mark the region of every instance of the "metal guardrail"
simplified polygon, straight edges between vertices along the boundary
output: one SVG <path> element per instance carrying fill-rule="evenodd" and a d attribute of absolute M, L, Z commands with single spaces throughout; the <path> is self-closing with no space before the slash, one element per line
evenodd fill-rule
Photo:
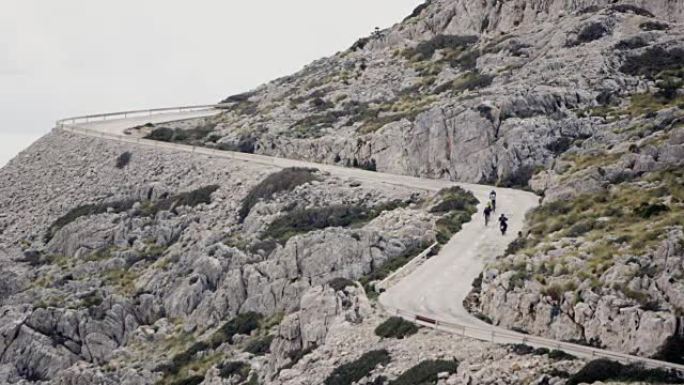
<path fill-rule="evenodd" d="M 539 337 L 521 334 L 497 327 L 487 328 L 446 321 L 429 316 L 380 304 L 387 312 L 418 324 L 458 335 L 496 343 L 520 343 L 550 349 L 556 349 L 587 358 L 606 358 L 625 363 L 638 363 L 651 368 L 665 368 L 684 372 L 684 365 L 620 353 L 612 352 L 601 349 Z M 189 106 L 128 111 L 72 117 L 57 121 L 57 126 L 66 131 L 83 134 L 88 136 L 106 138 L 128 143 L 148 145 L 157 148 L 162 148 L 182 151 L 280 167 L 306 167 L 311 163 L 302 161 L 275 157 L 226 151 L 208 148 L 170 143 L 103 132 L 79 126 L 78 123 L 88 123 L 100 120 L 104 121 L 116 117 L 125 118 L 149 116 L 174 112 L 178 113 L 218 109 L 229 106 L 224 104 Z M 372 179 L 374 173 L 361 170 L 354 170 L 357 174 Z M 389 282 L 401 272 L 396 272 L 391 276 L 382 281 Z M 324 170 L 335 166 L 319 165 Z M 402 176 L 397 176 L 397 184 L 401 184 Z M 435 245 L 423 251 L 426 255 Z"/>
<path fill-rule="evenodd" d="M 403 277 L 405 273 L 424 260 L 430 253 L 434 248 L 438 246 L 438 242 L 435 242 L 403 266 L 395 271 L 384 279 L 375 285 L 376 290 L 378 289 L 382 289 L 386 290 L 396 279 Z"/>
<path fill-rule="evenodd" d="M 417 324 L 458 335 L 494 343 L 513 344 L 523 344 L 539 348 L 546 348 L 552 350 L 559 350 L 585 358 L 605 358 L 628 364 L 640 364 L 647 368 L 664 368 L 684 372 L 684 365 L 626 354 L 613 352 L 587 346 L 518 333 L 497 327 L 487 328 L 440 320 L 432 317 L 421 315 L 417 313 L 380 304 L 386 312 Z"/>
<path fill-rule="evenodd" d="M 56 125 L 61 128 L 68 124 L 73 125 L 79 123 L 88 123 L 99 120 L 103 121 L 112 118 L 118 117 L 124 119 L 135 117 L 150 116 L 160 114 L 177 112 L 176 113 L 199 111 L 225 108 L 230 106 L 230 104 L 211 104 L 207 105 L 198 105 L 174 107 L 157 108 L 151 109 L 125 111 L 97 114 L 86 115 L 66 118 L 57 120 Z"/>

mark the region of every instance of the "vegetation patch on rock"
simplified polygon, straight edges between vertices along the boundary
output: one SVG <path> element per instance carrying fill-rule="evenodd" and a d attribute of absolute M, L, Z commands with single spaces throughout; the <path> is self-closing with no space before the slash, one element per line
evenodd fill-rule
<path fill-rule="evenodd" d="M 344 364 L 334 369 L 332 373 L 328 376 L 324 382 L 325 385 L 349 385 L 362 379 L 367 376 L 379 365 L 386 365 L 390 362 L 391 358 L 389 354 L 386 350 L 375 350 L 366 353 L 354 361 Z"/>
<path fill-rule="evenodd" d="M 369 208 L 361 206 L 345 205 L 336 205 L 325 207 L 306 209 L 299 209 L 291 212 L 278 218 L 269 225 L 264 234 L 267 237 L 278 241 L 284 244 L 290 238 L 295 235 L 332 227 L 347 227 L 364 223 L 373 219 L 385 211 L 390 211 L 405 205 L 405 202 L 395 201 Z"/>
<path fill-rule="evenodd" d="M 567 383 L 569 385 L 577 385 L 581 383 L 593 383 L 599 381 L 618 381 L 633 382 L 668 383 L 679 384 L 684 383 L 684 377 L 677 373 L 661 369 L 647 369 L 635 364 L 625 365 L 605 359 L 598 359 L 589 362 L 578 372 L 570 376 Z"/>
<path fill-rule="evenodd" d="M 124 169 L 130 162 L 132 158 L 132 156 L 131 152 L 126 151 L 118 156 L 116 161 L 115 166 L 118 169 Z"/>
<path fill-rule="evenodd" d="M 251 210 L 253 206 L 257 204 L 260 200 L 268 200 L 278 193 L 291 191 L 298 186 L 317 180 L 319 178 L 315 175 L 316 169 L 302 168 L 287 168 L 269 175 L 262 181 L 251 189 L 247 196 L 243 199 L 239 213 L 239 217 L 241 221 L 245 219 Z"/>
<path fill-rule="evenodd" d="M 384 338 L 389 338 L 402 339 L 417 333 L 419 329 L 415 324 L 405 320 L 403 318 L 394 316 L 388 319 L 375 328 L 375 334 Z"/>
<path fill-rule="evenodd" d="M 426 360 L 402 373 L 398 378 L 390 382 L 390 385 L 404 385 L 427 384 L 437 384 L 439 373 L 447 373 L 452 374 L 457 372 L 459 363 L 455 360 Z"/>

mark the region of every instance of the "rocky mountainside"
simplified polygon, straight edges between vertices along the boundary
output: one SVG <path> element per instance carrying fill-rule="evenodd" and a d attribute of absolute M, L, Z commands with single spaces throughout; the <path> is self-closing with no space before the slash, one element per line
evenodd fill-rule
<path fill-rule="evenodd" d="M 314 169 L 280 169 L 83 137 L 55 129 L 0 170 L 0 383 L 19 384 L 355 384 L 575 384 L 593 379 L 679 381 L 675 376 L 601 362 L 588 364 L 563 354 L 519 346 L 497 346 L 417 328 L 381 314 L 373 299 L 373 284 L 433 243 L 446 241 L 473 214 L 474 198 L 458 188 L 432 193 L 335 177 Z M 677 362 L 684 361 L 684 174 L 684 1 L 429 0 L 399 24 L 361 39 L 349 49 L 313 63 L 298 73 L 224 100 L 224 112 L 211 118 L 133 128 L 128 133 L 153 139 L 427 177 L 529 188 L 543 196 L 542 206 L 527 217 L 527 229 L 476 283 L 466 306 L 481 318 L 514 330 Z"/>
<path fill-rule="evenodd" d="M 345 165 L 372 166 L 382 171 L 453 180 L 523 186 L 536 169 L 550 167 L 568 141 L 586 138 L 601 130 L 595 117 L 583 114 L 586 110 L 620 102 L 630 96 L 655 90 L 654 81 L 641 78 L 640 57 L 646 65 L 652 57 L 662 58 L 662 68 L 676 67 L 681 58 L 681 29 L 678 25 L 684 4 L 680 1 L 642 2 L 645 9 L 626 3 L 601 6 L 600 2 L 526 2 L 502 1 L 432 1 L 419 8 L 410 18 L 392 28 L 360 40 L 349 50 L 313 63 L 300 72 L 260 87 L 251 92 L 225 99 L 233 107 L 215 120 L 212 134 L 202 138 L 205 144 L 225 148 L 240 148 L 254 152 Z"/>

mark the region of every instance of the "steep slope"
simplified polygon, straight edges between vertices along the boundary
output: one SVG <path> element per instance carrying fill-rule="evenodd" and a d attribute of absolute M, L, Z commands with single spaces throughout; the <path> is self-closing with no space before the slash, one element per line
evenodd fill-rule
<path fill-rule="evenodd" d="M 498 324 L 559 339 L 649 356 L 664 357 L 682 338 L 680 242 L 682 227 L 679 169 L 684 161 L 681 142 L 684 99 L 684 46 L 681 1 L 646 2 L 476 1 L 428 1 L 400 24 L 359 41 L 350 49 L 314 63 L 298 73 L 225 100 L 226 111 L 212 119 L 208 134 L 197 141 L 207 146 L 297 158 L 410 175 L 531 188 L 546 196 L 546 205 L 530 217 L 529 232 L 510 251 L 517 255 L 503 258 L 483 278 L 482 294 L 469 307 Z"/>
<path fill-rule="evenodd" d="M 561 12 L 560 2 L 532 2 L 540 6 L 514 7 L 515 2 L 492 2 L 480 10 L 480 2 L 438 1 L 430 3 L 413 17 L 390 29 L 360 40 L 349 50 L 311 64 L 297 74 L 269 83 L 252 92 L 227 98 L 234 106 L 214 121 L 214 131 L 205 138 L 206 144 L 255 152 L 436 178 L 523 186 L 536 168 L 549 167 L 567 142 L 590 137 L 599 131 L 594 118 L 580 115 L 583 110 L 612 103 L 653 86 L 621 68 L 627 57 L 640 53 L 644 46 L 671 47 L 681 42 L 681 27 L 662 24 L 650 13 L 665 14 L 676 21 L 682 2 L 661 2 L 651 10 L 621 5 L 583 8 L 580 3 Z M 492 29 L 479 33 L 482 16 L 496 11 L 501 6 L 500 18 L 492 17 Z M 477 20 L 478 28 L 470 27 L 464 20 Z M 508 18 L 520 18 L 520 23 L 508 22 Z M 515 11 L 503 12 L 511 5 Z"/>

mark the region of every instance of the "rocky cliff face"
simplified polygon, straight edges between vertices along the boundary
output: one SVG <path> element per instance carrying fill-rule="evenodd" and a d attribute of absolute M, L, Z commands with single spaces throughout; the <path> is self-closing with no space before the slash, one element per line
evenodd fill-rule
<path fill-rule="evenodd" d="M 226 98 L 226 112 L 212 120 L 209 134 L 198 141 L 206 145 L 346 165 L 419 176 L 531 188 L 545 196 L 545 207 L 530 220 L 542 222 L 542 214 L 557 219 L 544 224 L 530 222 L 530 235 L 519 242 L 520 246 L 487 273 L 473 310 L 490 317 L 493 322 L 533 333 L 649 356 L 661 356 L 682 337 L 681 307 L 678 300 L 681 281 L 676 245 L 682 229 L 679 170 L 684 159 L 681 138 L 683 113 L 684 55 L 681 1 L 646 2 L 580 1 L 428 1 L 400 24 L 359 41 L 346 51 L 314 63 L 295 75 L 269 83 L 247 94 Z M 626 199 L 641 190 L 642 199 Z M 648 269 L 647 273 L 633 272 L 635 268 Z"/>
<path fill-rule="evenodd" d="M 244 196 L 261 179 L 277 170 L 127 146 L 56 132 L 40 140 L 2 170 L 3 212 L 1 273 L 3 284 L 0 298 L 2 383 L 15 379 L 40 380 L 55 379 L 58 373 L 80 361 L 101 365 L 136 353 L 136 343 L 166 338 L 177 333 L 200 333 L 218 326 L 239 312 L 257 312 L 264 315 L 297 310 L 303 292 L 336 277 L 359 279 L 389 260 L 434 241 L 436 216 L 423 210 L 428 196 L 396 187 L 378 186 L 368 188 L 356 182 L 341 180 L 309 170 L 300 170 L 310 178 L 304 184 L 255 203 L 242 222 L 236 213 Z M 334 227 L 292 234 L 273 240 L 268 235 L 278 230 L 270 226 L 280 217 L 342 204 L 359 218 L 354 228 Z M 142 374 L 146 379 L 164 357 L 160 355 L 146 363 Z M 130 150 L 131 162 L 120 169 L 115 166 L 118 157 Z M 174 330 L 171 320 L 182 326 L 182 330 Z M 141 330 L 151 330 L 152 336 L 141 335 Z M 365 210 L 372 210 L 372 216 L 362 217 Z"/>
<path fill-rule="evenodd" d="M 307 66 L 303 71 L 265 85 L 252 92 L 225 99 L 232 107 L 214 121 L 213 132 L 203 139 L 206 144 L 234 148 L 247 140 L 250 151 L 338 164 L 374 164 L 378 170 L 437 178 L 524 186 L 534 170 L 551 166 L 566 141 L 591 137 L 599 131 L 594 118 L 581 115 L 586 110 L 611 104 L 628 96 L 654 89 L 654 83 L 638 79 L 636 70 L 624 68 L 622 64 L 652 47 L 671 49 L 679 42 L 682 2 L 661 2 L 635 5 L 604 2 L 513 2 L 433 1 L 399 25 L 358 41 L 351 49 Z M 672 25 L 655 15 L 665 15 Z"/>

